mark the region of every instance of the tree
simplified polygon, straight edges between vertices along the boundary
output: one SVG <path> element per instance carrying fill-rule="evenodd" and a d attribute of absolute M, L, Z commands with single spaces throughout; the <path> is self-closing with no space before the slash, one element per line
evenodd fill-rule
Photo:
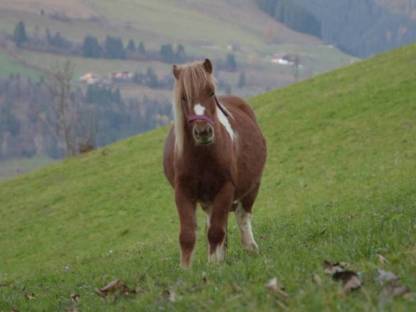
<path fill-rule="evenodd" d="M 137 49 L 140 54 L 145 54 L 146 52 L 145 46 L 143 42 L 140 42 L 140 43 Z"/>
<path fill-rule="evenodd" d="M 13 104 L 13 100 L 11 98 L 7 97 L 4 102 L 2 106 L 0 106 L 0 134 L 7 131 L 11 133 L 12 136 L 16 136 L 19 132 L 20 128 L 20 122 L 15 116 L 12 109 Z"/>
<path fill-rule="evenodd" d="M 72 47 L 71 46 L 71 42 L 70 42 L 63 37 L 60 32 L 56 32 L 54 36 L 51 36 L 50 33 L 47 33 L 47 35 L 48 43 L 52 46 L 63 49 Z"/>
<path fill-rule="evenodd" d="M 62 137 L 65 143 L 67 155 L 72 156 L 77 153 L 76 139 L 75 135 L 74 104 L 74 100 L 71 96 L 71 83 L 74 72 L 74 65 L 68 60 L 62 65 L 57 64 L 49 73 L 48 82 L 48 87 L 53 100 L 53 108 L 56 119 L 55 130 L 58 137 Z"/>
<path fill-rule="evenodd" d="M 257 3 L 260 8 L 274 18 L 288 26 L 294 30 L 310 34 L 316 36 L 321 37 L 321 23 L 319 19 L 311 12 L 304 7 L 301 3 L 299 5 L 296 1 L 288 0 L 257 0 Z M 316 6 L 320 6 L 317 3 Z"/>
<path fill-rule="evenodd" d="M 230 53 L 229 53 L 226 58 L 226 66 L 228 70 L 233 71 L 237 70 L 237 63 L 234 54 Z"/>
<path fill-rule="evenodd" d="M 243 88 L 246 84 L 246 79 L 245 72 L 241 72 L 239 76 L 238 84 L 238 88 Z"/>
<path fill-rule="evenodd" d="M 118 37 L 107 36 L 104 44 L 106 56 L 113 59 L 125 59 L 126 55 L 122 41 L 122 39 Z"/>
<path fill-rule="evenodd" d="M 128 41 L 127 50 L 132 53 L 136 52 L 136 46 L 134 40 L 131 39 Z"/>
<path fill-rule="evenodd" d="M 177 47 L 175 58 L 177 59 L 174 61 L 181 63 L 179 62 L 184 62 L 186 59 L 186 55 L 184 46 L 181 44 L 180 43 Z"/>
<path fill-rule="evenodd" d="M 299 75 L 300 63 L 300 59 L 298 55 L 295 55 L 293 59 L 293 71 L 294 79 L 295 83 L 299 81 Z"/>
<path fill-rule="evenodd" d="M 163 61 L 170 63 L 176 62 L 175 61 L 175 54 L 173 50 L 173 48 L 171 44 L 163 44 L 165 45 L 161 45 L 160 51 L 160 55 L 161 55 Z"/>
<path fill-rule="evenodd" d="M 26 33 L 25 24 L 21 21 L 16 25 L 14 33 L 14 40 L 17 47 L 20 47 L 29 40 Z"/>
<path fill-rule="evenodd" d="M 96 37 L 88 35 L 84 39 L 83 45 L 82 48 L 82 52 L 84 57 L 94 58 L 98 58 L 102 56 L 102 49 Z"/>
<path fill-rule="evenodd" d="M 145 85 L 151 88 L 157 88 L 159 84 L 158 78 L 153 68 L 149 67 L 148 68 L 146 74 L 145 81 Z"/>

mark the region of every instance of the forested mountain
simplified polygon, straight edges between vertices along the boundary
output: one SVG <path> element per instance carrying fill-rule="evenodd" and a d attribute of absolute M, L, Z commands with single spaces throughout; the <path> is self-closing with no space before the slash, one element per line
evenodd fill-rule
<path fill-rule="evenodd" d="M 416 1 L 412 0 L 393 1 L 389 0 L 283 0 L 257 0 L 259 7 L 275 18 L 295 30 L 316 36 L 350 54 L 360 57 L 365 57 L 416 41 Z"/>

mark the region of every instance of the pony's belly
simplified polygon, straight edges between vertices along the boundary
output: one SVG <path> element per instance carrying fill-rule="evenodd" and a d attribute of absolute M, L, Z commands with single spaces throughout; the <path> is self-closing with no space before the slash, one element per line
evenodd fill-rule
<path fill-rule="evenodd" d="M 208 205 L 214 202 L 215 198 L 219 191 L 214 188 L 206 187 L 200 187 L 197 192 L 196 199 L 200 202 Z"/>
<path fill-rule="evenodd" d="M 226 182 L 226 180 L 222 177 L 214 177 L 210 175 L 213 172 L 209 173 L 202 174 L 200 178 L 196 184 L 195 182 L 195 187 L 194 192 L 196 199 L 200 202 L 210 204 L 214 202 L 216 197 Z"/>

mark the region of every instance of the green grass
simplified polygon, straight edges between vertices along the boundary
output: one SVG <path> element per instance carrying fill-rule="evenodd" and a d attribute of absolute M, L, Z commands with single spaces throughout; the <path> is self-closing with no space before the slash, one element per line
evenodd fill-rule
<path fill-rule="evenodd" d="M 263 311 L 279 309 L 278 300 L 265 289 L 264 284 L 276 275 L 289 292 L 288 309 L 292 311 L 411 311 L 416 309 L 415 301 L 399 298 L 380 306 L 380 287 L 374 282 L 374 270 L 379 267 L 378 253 L 389 259 L 384 269 L 393 271 L 401 277 L 402 283 L 416 290 L 416 147 L 414 140 L 416 133 L 416 46 L 410 46 L 287 88 L 271 92 L 251 99 L 268 142 L 269 155 L 260 194 L 254 208 L 254 229 L 261 251 L 257 257 L 242 252 L 234 218 L 230 215 L 229 234 L 229 251 L 224 265 L 208 265 L 202 213 L 199 215 L 200 233 L 192 270 L 184 271 L 178 267 L 179 251 L 177 240 L 178 223 L 172 193 L 162 174 L 162 149 L 166 128 L 128 139 L 92 153 L 58 163 L 33 173 L 0 184 L 0 311 L 9 311 L 13 306 L 22 311 L 62 311 L 72 306 L 70 293 L 80 293 L 78 308 L 82 311 L 151 311 L 162 310 Z M 349 262 L 353 269 L 363 272 L 364 288 L 347 296 L 340 295 L 340 287 L 324 275 L 321 264 L 324 259 Z M 131 287 L 139 286 L 142 290 L 138 295 L 113 301 L 100 299 L 93 290 L 116 278 L 123 279 Z M 173 303 L 163 299 L 162 293 L 167 289 L 175 291 L 178 299 Z M 316 286 L 310 277 L 315 273 L 322 277 L 323 286 Z M 23 296 L 30 291 L 36 295 L 35 300 L 28 300 Z"/>
<path fill-rule="evenodd" d="M 36 66 L 46 71 L 50 70 L 57 64 L 63 64 L 66 60 L 70 60 L 75 67 L 74 70 L 74 78 L 76 79 L 88 72 L 93 72 L 106 77 L 112 72 L 121 71 L 136 71 L 145 72 L 150 67 L 154 69 L 159 75 L 165 74 L 170 72 L 171 65 L 160 63 L 162 62 L 142 62 L 127 60 L 118 60 L 96 59 L 79 57 L 73 56 L 69 57 L 64 55 L 37 52 L 21 50 L 16 54 L 18 59 L 29 65 Z"/>
<path fill-rule="evenodd" d="M 39 78 L 40 74 L 40 73 L 30 68 L 24 66 L 9 56 L 5 53 L 1 51 L 0 52 L 0 77 L 6 77 L 10 75 L 11 74 L 19 74 L 30 77 L 33 79 L 35 79 Z"/>

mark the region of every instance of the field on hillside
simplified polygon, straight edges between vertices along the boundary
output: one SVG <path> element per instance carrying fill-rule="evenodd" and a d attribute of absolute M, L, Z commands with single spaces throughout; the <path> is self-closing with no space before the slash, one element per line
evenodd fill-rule
<path fill-rule="evenodd" d="M 187 272 L 178 268 L 179 250 L 177 240 L 178 221 L 171 191 L 163 177 L 161 163 L 163 142 L 168 130 L 163 128 L 48 167 L 33 173 L 0 184 L 0 311 L 9 311 L 13 308 L 23 311 L 101 311 L 218 310 L 267 311 L 271 310 L 310 311 L 411 311 L 416 309 L 415 294 L 393 299 L 382 293 L 382 287 L 375 281 L 377 268 L 393 272 L 414 292 L 416 288 L 416 147 L 414 140 L 416 133 L 416 61 L 416 46 L 412 46 L 279 90 L 253 98 L 249 101 L 256 110 L 260 124 L 267 138 L 269 154 L 260 195 L 254 207 L 254 232 L 260 247 L 260 254 L 256 256 L 242 252 L 234 218 L 230 214 L 229 235 L 229 251 L 224 265 L 208 265 L 202 213 L 199 214 L 199 234 L 193 268 Z M 324 260 L 348 262 L 350 268 L 359 272 L 364 284 L 362 288 L 348 295 L 342 294 L 341 286 L 325 275 L 322 266 Z M 100 298 L 94 290 L 117 278 L 121 279 L 138 293 L 107 298 Z M 284 299 L 268 291 L 264 285 L 273 277 L 277 277 L 288 293 L 288 298 Z"/>
<path fill-rule="evenodd" d="M 24 66 L 12 58 L 8 55 L 0 51 L 0 77 L 5 77 L 11 74 L 19 74 L 33 78 L 37 78 L 39 75 L 37 72 L 31 69 Z"/>
<path fill-rule="evenodd" d="M 128 0 L 118 1 L 116 6 L 113 1 L 102 0 L 76 1 L 69 5 L 48 0 L 27 1 L 20 0 L 12 3 L 0 3 L 0 33 L 11 35 L 17 22 L 24 21 L 29 33 L 43 36 L 47 28 L 53 34 L 58 31 L 65 37 L 80 44 L 86 35 L 93 35 L 104 41 L 106 35 L 120 36 L 126 45 L 128 39 L 134 39 L 137 43 L 143 41 L 147 49 L 159 51 L 161 44 L 183 44 L 188 55 L 201 58 L 224 59 L 232 44 L 235 48 L 235 54 L 242 68 L 259 73 L 256 69 L 257 65 L 263 67 L 262 72 L 266 73 L 266 78 L 274 75 L 274 79 L 268 78 L 268 87 L 286 84 L 292 75 L 285 67 L 269 65 L 273 54 L 297 53 L 302 56 L 302 64 L 309 69 L 300 76 L 305 77 L 347 64 L 354 59 L 337 50 L 326 46 L 317 39 L 292 31 L 257 9 L 252 1 L 237 2 L 232 0 L 198 1 L 160 1 Z M 42 68 L 50 64 L 43 61 L 51 56 L 47 54 L 41 57 L 36 53 L 24 52 L 30 55 L 28 64 L 39 60 L 38 66 Z M 118 64 L 110 60 L 99 60 L 106 67 L 114 67 Z M 136 62 L 135 67 L 145 67 L 157 64 L 146 62 Z M 79 58 L 72 58 L 74 62 L 78 62 Z"/>

